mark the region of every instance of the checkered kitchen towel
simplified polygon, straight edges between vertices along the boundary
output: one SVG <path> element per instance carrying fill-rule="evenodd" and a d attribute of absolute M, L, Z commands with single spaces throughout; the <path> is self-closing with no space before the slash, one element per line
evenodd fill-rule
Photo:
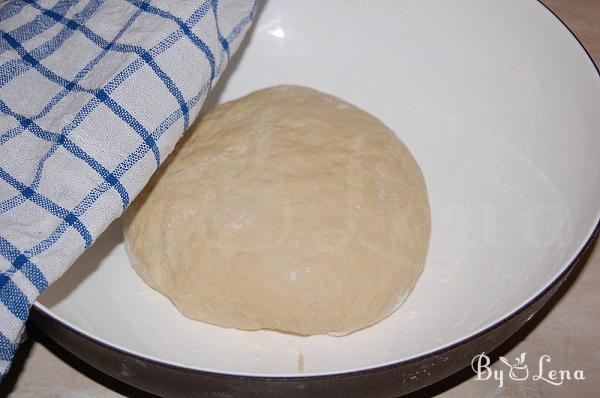
<path fill-rule="evenodd" d="M 0 1 L 0 379 L 4 376 L 17 349 L 17 343 L 32 304 L 40 293 L 61 275 L 76 259 L 130 203 L 196 116 L 203 101 L 240 42 L 255 14 L 257 0 L 10 0 Z"/>

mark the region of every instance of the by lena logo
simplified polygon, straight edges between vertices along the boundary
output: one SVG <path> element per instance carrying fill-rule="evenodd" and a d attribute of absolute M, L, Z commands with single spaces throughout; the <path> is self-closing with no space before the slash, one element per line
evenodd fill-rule
<path fill-rule="evenodd" d="M 526 362 L 526 353 L 522 353 L 511 363 L 507 358 L 500 356 L 499 359 L 503 366 L 499 369 L 490 369 L 491 359 L 484 353 L 475 356 L 471 362 L 471 366 L 476 375 L 476 380 L 488 380 L 492 379 L 498 381 L 498 387 L 503 387 L 507 376 L 510 380 L 517 381 L 524 381 L 530 379 L 537 382 L 544 382 L 558 387 L 568 380 L 585 380 L 584 371 L 579 369 L 574 371 L 563 369 L 555 369 L 549 364 L 552 360 L 549 354 L 542 355 L 537 362 L 537 369 L 530 368 Z"/>

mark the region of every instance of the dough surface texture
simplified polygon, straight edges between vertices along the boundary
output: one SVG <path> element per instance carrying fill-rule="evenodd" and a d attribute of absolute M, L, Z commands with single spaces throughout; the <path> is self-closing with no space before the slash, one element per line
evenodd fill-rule
<path fill-rule="evenodd" d="M 430 213 L 424 178 L 415 160 L 394 133 L 375 117 L 338 98 L 300 86 L 276 86 L 216 107 L 195 124 L 126 213 L 124 226 L 127 248 L 133 267 L 146 283 L 168 297 L 186 317 L 218 325 L 248 330 L 271 329 L 299 334 L 347 334 L 381 321 L 401 305 L 413 288 L 424 267 L 430 234 Z"/>

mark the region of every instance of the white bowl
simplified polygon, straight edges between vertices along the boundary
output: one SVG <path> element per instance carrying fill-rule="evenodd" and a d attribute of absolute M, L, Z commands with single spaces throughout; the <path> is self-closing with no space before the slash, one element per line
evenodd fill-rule
<path fill-rule="evenodd" d="M 227 80 L 208 102 L 223 102 L 261 88 L 282 83 L 306 85 L 346 99 L 380 118 L 406 143 L 420 165 L 427 182 L 432 213 L 432 237 L 425 270 L 407 302 L 390 317 L 372 327 L 344 337 L 318 336 L 303 337 L 269 331 L 250 332 L 213 326 L 184 318 L 168 299 L 145 285 L 131 268 L 125 251 L 119 222 L 114 223 L 100 239 L 36 304 L 38 309 L 89 338 L 129 354 L 195 370 L 245 376 L 302 377 L 346 373 L 402 363 L 451 347 L 499 324 L 544 292 L 567 269 L 592 235 L 600 216 L 600 80 L 598 72 L 583 48 L 560 21 L 537 1 L 346 0 L 312 1 L 270 0 L 262 7 L 248 44 Z"/>

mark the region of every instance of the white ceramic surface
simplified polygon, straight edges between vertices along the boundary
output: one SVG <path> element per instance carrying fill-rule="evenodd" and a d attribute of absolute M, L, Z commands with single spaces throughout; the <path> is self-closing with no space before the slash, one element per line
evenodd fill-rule
<path fill-rule="evenodd" d="M 546 287 L 569 264 L 600 218 L 600 79 L 588 56 L 562 24 L 536 0 L 456 0 L 448 3 L 434 0 L 337 0 L 321 1 L 267 0 L 259 15 L 250 41 L 219 97 L 208 102 L 224 102 L 263 87 L 283 83 L 307 85 L 341 97 L 374 114 L 396 131 L 414 154 L 425 175 L 431 201 L 433 229 L 426 269 L 406 304 L 382 323 L 345 337 L 316 336 L 302 337 L 267 331 L 247 332 L 222 328 L 183 318 L 165 297 L 147 287 L 131 269 L 123 247 L 119 220 L 113 225 L 64 277 L 44 294 L 37 306 L 93 337 L 129 351 L 171 363 L 219 372 L 267 375 L 308 375 L 361 369 L 405 360 L 457 342 L 509 315 Z"/>

